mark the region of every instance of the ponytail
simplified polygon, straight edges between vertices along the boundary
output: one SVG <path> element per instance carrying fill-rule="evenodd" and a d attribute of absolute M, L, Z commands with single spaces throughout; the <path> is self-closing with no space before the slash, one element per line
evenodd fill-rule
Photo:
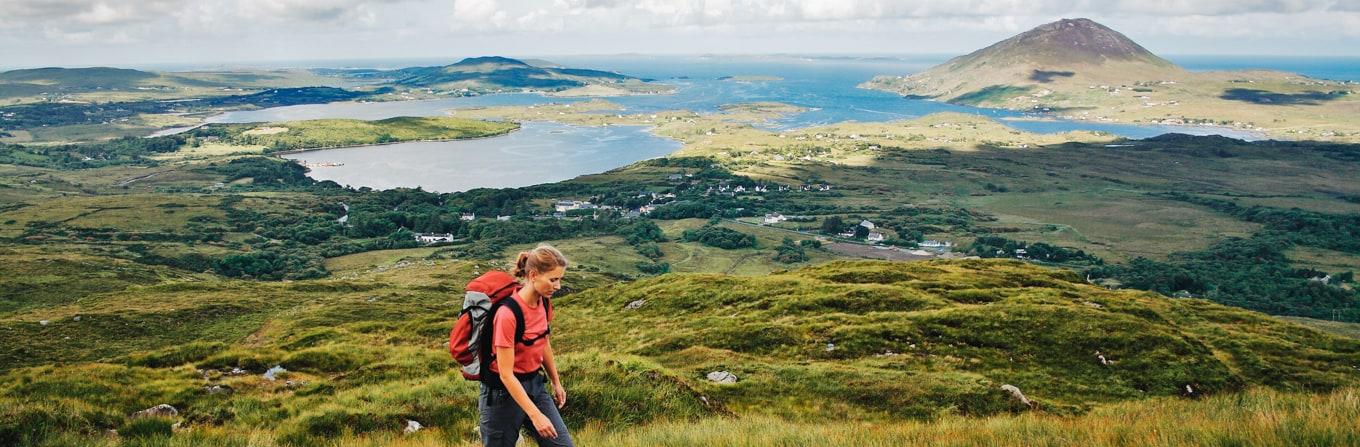
<path fill-rule="evenodd" d="M 546 272 L 558 267 L 567 267 L 567 259 L 560 251 L 548 244 L 540 244 L 533 249 L 518 254 L 511 274 L 518 278 L 527 278 L 529 271 L 539 273 Z"/>

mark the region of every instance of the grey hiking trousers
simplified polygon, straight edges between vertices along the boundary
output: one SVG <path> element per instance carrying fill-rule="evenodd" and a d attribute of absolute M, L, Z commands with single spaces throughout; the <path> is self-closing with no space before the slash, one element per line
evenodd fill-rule
<path fill-rule="evenodd" d="M 537 407 L 553 424 L 558 435 L 553 439 L 541 438 L 534 428 L 531 420 L 504 388 L 492 388 L 482 383 L 478 404 L 480 416 L 479 430 L 483 445 L 487 447 L 514 447 L 519 437 L 520 428 L 524 428 L 540 447 L 575 447 L 555 403 L 545 385 L 546 379 L 543 374 L 536 374 L 532 377 L 518 380 Z"/>

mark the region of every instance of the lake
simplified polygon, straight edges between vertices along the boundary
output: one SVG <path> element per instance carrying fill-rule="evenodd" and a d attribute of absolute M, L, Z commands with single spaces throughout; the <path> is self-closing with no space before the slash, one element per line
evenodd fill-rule
<path fill-rule="evenodd" d="M 301 152 L 284 156 L 311 164 L 343 164 L 339 166 L 319 166 L 311 168 L 310 176 L 318 180 L 331 180 L 343 185 L 381 189 L 419 186 L 426 190 L 441 192 L 456 192 L 482 187 L 496 188 L 519 187 L 562 181 L 581 175 L 602 172 L 646 159 L 664 156 L 680 148 L 680 142 L 652 135 L 645 126 L 582 127 L 546 122 L 525 122 L 519 130 L 506 135 L 492 138 L 439 142 L 414 142 Z"/>

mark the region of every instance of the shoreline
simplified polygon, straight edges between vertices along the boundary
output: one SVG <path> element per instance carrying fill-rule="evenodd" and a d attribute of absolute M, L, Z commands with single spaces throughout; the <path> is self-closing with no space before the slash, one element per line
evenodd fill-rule
<path fill-rule="evenodd" d="M 1241 139 L 1248 141 L 1261 141 L 1281 138 L 1264 131 L 1254 130 L 1218 125 L 1181 124 L 1159 123 L 1141 123 L 1121 121 L 1103 121 L 1081 120 L 1046 114 L 1033 114 L 1017 117 L 1002 117 L 993 119 L 1003 122 L 1007 121 L 1030 122 L 1090 122 L 1098 124 L 1103 124 L 1133 126 L 1162 126 L 1166 127 L 1230 131 L 1234 133 L 1245 134 L 1251 134 L 1254 139 L 1246 139 L 1235 136 L 1230 136 L 1219 134 L 1208 134 L 1224 136 L 1228 138 Z M 997 109 L 1001 110 L 1011 110 L 1009 109 Z"/>

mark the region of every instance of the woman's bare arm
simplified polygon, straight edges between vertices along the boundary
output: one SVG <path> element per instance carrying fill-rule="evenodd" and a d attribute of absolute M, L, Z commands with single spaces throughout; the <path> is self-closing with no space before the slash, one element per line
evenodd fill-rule
<path fill-rule="evenodd" d="M 562 408 L 566 402 L 566 394 L 564 388 L 561 383 L 554 359 L 553 352 L 549 337 L 543 341 L 546 343 L 543 354 L 544 358 L 544 365 L 550 379 L 553 389 L 553 396 L 556 401 L 558 408 Z"/>

